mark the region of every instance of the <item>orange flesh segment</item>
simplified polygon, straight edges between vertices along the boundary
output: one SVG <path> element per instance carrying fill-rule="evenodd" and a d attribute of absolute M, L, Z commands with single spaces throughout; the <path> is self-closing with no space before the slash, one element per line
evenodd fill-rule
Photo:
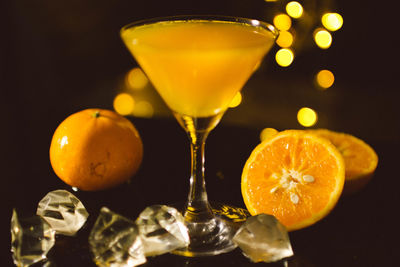
<path fill-rule="evenodd" d="M 245 166 L 242 179 L 242 191 L 245 203 L 251 214 L 265 213 L 274 215 L 290 230 L 298 229 L 314 223 L 325 216 L 335 205 L 342 191 L 344 180 L 344 166 L 343 159 L 335 147 L 325 140 L 297 130 L 288 130 L 280 133 L 265 142 L 261 143 L 253 152 Z M 311 182 L 304 179 L 312 177 Z M 290 178 L 282 178 L 288 174 Z"/>
<path fill-rule="evenodd" d="M 310 131 L 320 136 L 326 138 L 332 142 L 339 150 L 342 154 L 344 158 L 346 167 L 346 180 L 350 180 L 355 179 L 361 176 L 370 174 L 375 171 L 378 161 L 378 157 L 375 151 L 366 143 L 360 139 L 348 134 L 335 132 L 325 129 L 319 129 Z"/>
<path fill-rule="evenodd" d="M 362 140 L 349 134 L 337 132 L 326 129 L 312 129 L 314 130 L 309 130 L 309 132 L 327 139 L 334 144 L 343 156 L 345 163 L 346 170 L 345 179 L 344 194 L 352 194 L 361 190 L 371 179 L 378 164 L 378 156 L 372 147 L 370 146 Z"/>

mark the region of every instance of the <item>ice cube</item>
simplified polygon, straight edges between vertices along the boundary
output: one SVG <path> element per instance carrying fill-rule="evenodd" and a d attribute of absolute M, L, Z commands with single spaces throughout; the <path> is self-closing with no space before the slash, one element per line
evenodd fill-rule
<path fill-rule="evenodd" d="M 148 207 L 142 211 L 136 221 L 144 244 L 145 256 L 153 256 L 163 254 L 181 248 L 188 246 L 189 242 L 189 237 L 187 228 L 184 222 L 184 217 L 175 208 L 163 205 L 155 205 Z"/>
<path fill-rule="evenodd" d="M 265 214 L 260 214 L 248 218 L 239 229 L 232 240 L 241 248 L 244 255 L 254 262 L 274 262 L 293 255 L 293 253 L 288 234 L 286 229 L 274 216 Z"/>
<path fill-rule="evenodd" d="M 91 231 L 89 238 L 89 244 L 96 264 L 101 267 L 105 266 L 114 267 L 130 267 L 139 265 L 145 263 L 146 259 L 144 254 L 143 245 L 136 224 L 132 221 L 111 211 L 107 208 L 103 207 Z"/>
<path fill-rule="evenodd" d="M 37 214 L 43 217 L 51 226 L 55 230 L 57 234 L 61 234 L 71 236 L 75 235 L 78 230 L 84 225 L 89 215 L 82 203 L 78 198 L 71 193 L 65 190 L 57 190 L 49 192 L 39 203 L 37 210 Z"/>
<path fill-rule="evenodd" d="M 43 218 L 39 216 L 35 216 L 27 218 L 19 218 L 14 208 L 11 221 L 11 248 L 13 260 L 17 266 L 26 267 L 43 260 L 47 259 L 47 253 L 53 246 L 55 242 L 55 232 Z"/>

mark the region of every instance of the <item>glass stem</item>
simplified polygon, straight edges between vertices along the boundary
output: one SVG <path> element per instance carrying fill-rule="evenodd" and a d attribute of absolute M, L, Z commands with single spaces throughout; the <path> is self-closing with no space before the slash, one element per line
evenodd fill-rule
<path fill-rule="evenodd" d="M 203 221 L 207 221 L 213 218 L 214 216 L 210 206 L 208 200 L 205 183 L 205 142 L 208 135 L 210 131 L 190 131 L 189 136 L 191 143 L 191 166 L 190 189 L 185 214 L 185 219 L 190 222 L 190 221 L 194 221 L 198 222 Z"/>

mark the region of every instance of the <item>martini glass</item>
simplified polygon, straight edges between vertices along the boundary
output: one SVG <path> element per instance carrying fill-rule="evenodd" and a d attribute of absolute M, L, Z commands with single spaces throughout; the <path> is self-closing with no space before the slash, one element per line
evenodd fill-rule
<path fill-rule="evenodd" d="M 210 132 L 219 122 L 234 96 L 239 92 L 273 45 L 278 34 L 276 29 L 269 24 L 257 20 L 222 16 L 178 16 L 135 22 L 121 28 L 121 37 L 125 44 L 174 115 L 179 123 L 187 133 L 191 144 L 191 170 L 189 195 L 183 213 L 190 237 L 190 245 L 186 248 L 173 252 L 185 256 L 199 256 L 214 255 L 230 251 L 236 247 L 231 238 L 239 226 L 234 222 L 240 220 L 240 212 L 235 213 L 235 209 L 228 206 L 211 207 L 207 197 L 205 182 L 205 162 L 204 151 L 206 138 Z"/>

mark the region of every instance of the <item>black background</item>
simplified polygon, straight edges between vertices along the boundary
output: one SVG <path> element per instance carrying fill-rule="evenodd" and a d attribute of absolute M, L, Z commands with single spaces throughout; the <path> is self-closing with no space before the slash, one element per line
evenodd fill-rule
<path fill-rule="evenodd" d="M 396 242 L 399 236 L 395 220 L 399 202 L 399 175 L 396 167 L 399 148 L 400 124 L 398 107 L 399 89 L 398 44 L 395 3 L 368 1 L 302 1 L 303 6 L 318 12 L 329 9 L 341 13 L 344 18 L 344 27 L 335 33 L 332 47 L 325 51 L 318 49 L 309 40 L 300 47 L 295 61 L 289 68 L 283 69 L 274 65 L 273 56 L 268 56 L 264 67 L 251 78 L 244 91 L 244 102 L 238 108 L 228 111 L 221 123 L 210 136 L 207 145 L 207 183 L 210 199 L 243 206 L 240 194 L 240 176 L 243 164 L 258 140 L 259 131 L 266 126 L 279 129 L 300 128 L 294 115 L 301 106 L 311 106 L 320 112 L 317 127 L 324 127 L 353 134 L 365 140 L 377 150 L 380 160 L 375 177 L 365 190 L 353 196 L 342 198 L 332 214 L 316 225 L 290 234 L 296 256 L 288 262 L 291 266 L 395 266 L 395 254 L 400 247 Z M 84 108 L 95 107 L 112 109 L 112 101 L 117 92 L 115 85 L 135 63 L 119 38 L 119 30 L 123 25 L 136 20 L 161 16 L 188 14 L 217 14 L 247 17 L 271 21 L 277 11 L 283 11 L 283 1 L 268 3 L 261 0 L 235 1 L 119 1 L 93 0 L 83 1 L 18 0 L 1 2 L 2 38 L 0 45 L 0 78 L 2 126 L 0 131 L 1 143 L 1 198 L 4 205 L 2 224 L 2 266 L 13 266 L 9 249 L 9 223 L 12 208 L 16 208 L 24 215 L 28 216 L 35 213 L 37 203 L 48 191 L 67 187 L 57 179 L 50 166 L 48 152 L 51 137 L 58 124 L 68 115 Z M 87 234 L 101 206 L 109 206 L 112 210 L 133 218 L 145 207 L 151 204 L 173 202 L 183 200 L 187 193 L 187 178 L 189 169 L 188 144 L 184 133 L 170 116 L 151 119 L 131 118 L 141 134 L 145 147 L 145 157 L 142 167 L 132 184 L 97 193 L 77 192 L 92 215 L 86 228 L 75 238 L 60 238 L 52 254 L 55 266 L 93 266 L 86 245 Z M 168 255 L 151 259 L 147 266 L 205 266 L 252 266 L 250 262 L 236 252 L 212 258 L 188 259 Z M 322 67 L 330 68 L 335 74 L 335 85 L 325 92 L 314 90 L 312 83 L 313 74 Z M 305 39 L 311 40 L 310 32 L 304 32 Z"/>

